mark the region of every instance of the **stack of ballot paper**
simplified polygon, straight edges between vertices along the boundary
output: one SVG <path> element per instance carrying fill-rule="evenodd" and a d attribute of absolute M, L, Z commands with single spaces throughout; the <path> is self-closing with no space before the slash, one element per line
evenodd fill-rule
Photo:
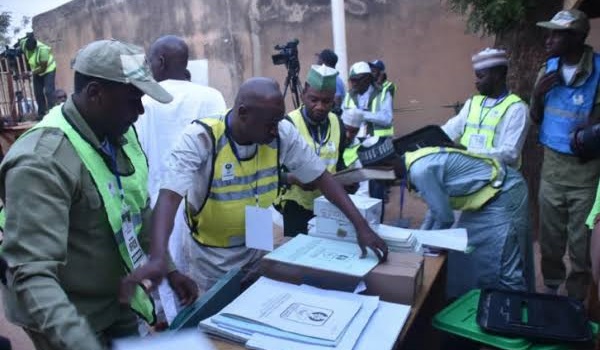
<path fill-rule="evenodd" d="M 370 250 L 365 258 L 361 258 L 361 252 L 355 243 L 328 239 L 299 234 L 270 253 L 264 256 L 260 264 L 261 275 L 290 283 L 307 284 L 324 288 L 348 291 L 353 291 L 359 283 L 379 262 L 377 257 Z"/>
<path fill-rule="evenodd" d="M 356 231 L 354 227 L 351 223 L 317 216 L 309 221 L 309 230 L 308 234 L 311 236 L 351 242 L 356 242 L 357 238 Z M 413 230 L 409 230 L 383 224 L 375 225 L 371 224 L 372 229 L 386 242 L 390 250 L 394 252 L 421 252 L 421 245 L 413 233 Z"/>
<path fill-rule="evenodd" d="M 371 228 L 387 243 L 390 251 L 397 252 L 421 252 L 423 247 L 427 247 L 464 252 L 469 252 L 468 241 L 467 229 L 461 228 L 434 230 L 429 230 L 409 229 L 381 224 L 377 225 L 371 224 Z M 310 220 L 308 224 L 308 233 L 310 236 L 351 242 L 356 242 L 356 231 L 351 223 L 317 216 Z"/>
<path fill-rule="evenodd" d="M 199 328 L 208 333 L 236 342 L 245 344 L 247 348 L 265 350 L 322 350 L 329 349 L 333 350 L 392 349 L 395 342 L 410 312 L 410 306 L 380 302 L 378 297 L 358 295 L 344 292 L 324 290 L 304 285 L 300 286 L 276 281 L 261 277 L 258 281 L 216 315 L 200 322 Z"/>

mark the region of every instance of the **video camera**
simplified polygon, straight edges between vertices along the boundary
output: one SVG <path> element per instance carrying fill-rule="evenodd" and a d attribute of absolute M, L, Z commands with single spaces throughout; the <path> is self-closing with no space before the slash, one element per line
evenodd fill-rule
<path fill-rule="evenodd" d="M 272 55 L 272 61 L 274 65 L 286 65 L 289 69 L 297 67 L 299 68 L 298 49 L 299 39 L 294 39 L 282 45 L 275 45 L 274 48 L 275 50 L 279 50 L 279 54 Z"/>

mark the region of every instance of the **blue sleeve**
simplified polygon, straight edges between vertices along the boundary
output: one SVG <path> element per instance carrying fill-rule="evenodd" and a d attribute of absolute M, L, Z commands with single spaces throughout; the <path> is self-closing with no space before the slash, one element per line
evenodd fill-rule
<path fill-rule="evenodd" d="M 336 84 L 336 96 L 345 96 L 345 88 L 343 80 L 338 76 L 337 75 Z"/>
<path fill-rule="evenodd" d="M 417 188 L 422 199 L 427 203 L 429 211 L 428 216 L 429 227 L 426 229 L 443 229 L 451 227 L 454 222 L 454 215 L 449 196 L 445 189 L 443 171 L 443 164 L 433 160 L 428 157 L 424 157 L 414 162 L 410 169 L 409 175 L 411 184 Z"/>

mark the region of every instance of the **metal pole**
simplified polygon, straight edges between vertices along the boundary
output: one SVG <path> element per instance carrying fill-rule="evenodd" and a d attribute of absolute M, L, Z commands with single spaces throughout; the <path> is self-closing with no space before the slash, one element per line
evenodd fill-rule
<path fill-rule="evenodd" d="M 344 0 L 331 0 L 332 16 L 334 50 L 338 56 L 337 70 L 338 70 L 342 79 L 346 82 L 348 73 L 347 51 L 346 46 L 346 38 L 345 15 Z"/>

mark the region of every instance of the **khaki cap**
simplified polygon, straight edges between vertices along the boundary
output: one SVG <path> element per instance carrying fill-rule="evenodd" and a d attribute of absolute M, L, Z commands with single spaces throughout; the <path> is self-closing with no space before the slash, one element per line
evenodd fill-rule
<path fill-rule="evenodd" d="M 111 39 L 95 41 L 80 49 L 72 64 L 72 68 L 76 71 L 82 74 L 125 84 L 132 84 L 150 97 L 162 103 L 168 103 L 174 100 L 172 96 L 154 80 L 145 59 L 145 55 L 144 51 L 141 47 Z"/>
<path fill-rule="evenodd" d="M 585 13 L 579 10 L 572 9 L 570 10 L 564 10 L 557 13 L 550 21 L 538 22 L 537 25 L 538 26 L 554 30 L 570 30 L 581 33 L 587 34 L 590 29 L 589 19 Z"/>

